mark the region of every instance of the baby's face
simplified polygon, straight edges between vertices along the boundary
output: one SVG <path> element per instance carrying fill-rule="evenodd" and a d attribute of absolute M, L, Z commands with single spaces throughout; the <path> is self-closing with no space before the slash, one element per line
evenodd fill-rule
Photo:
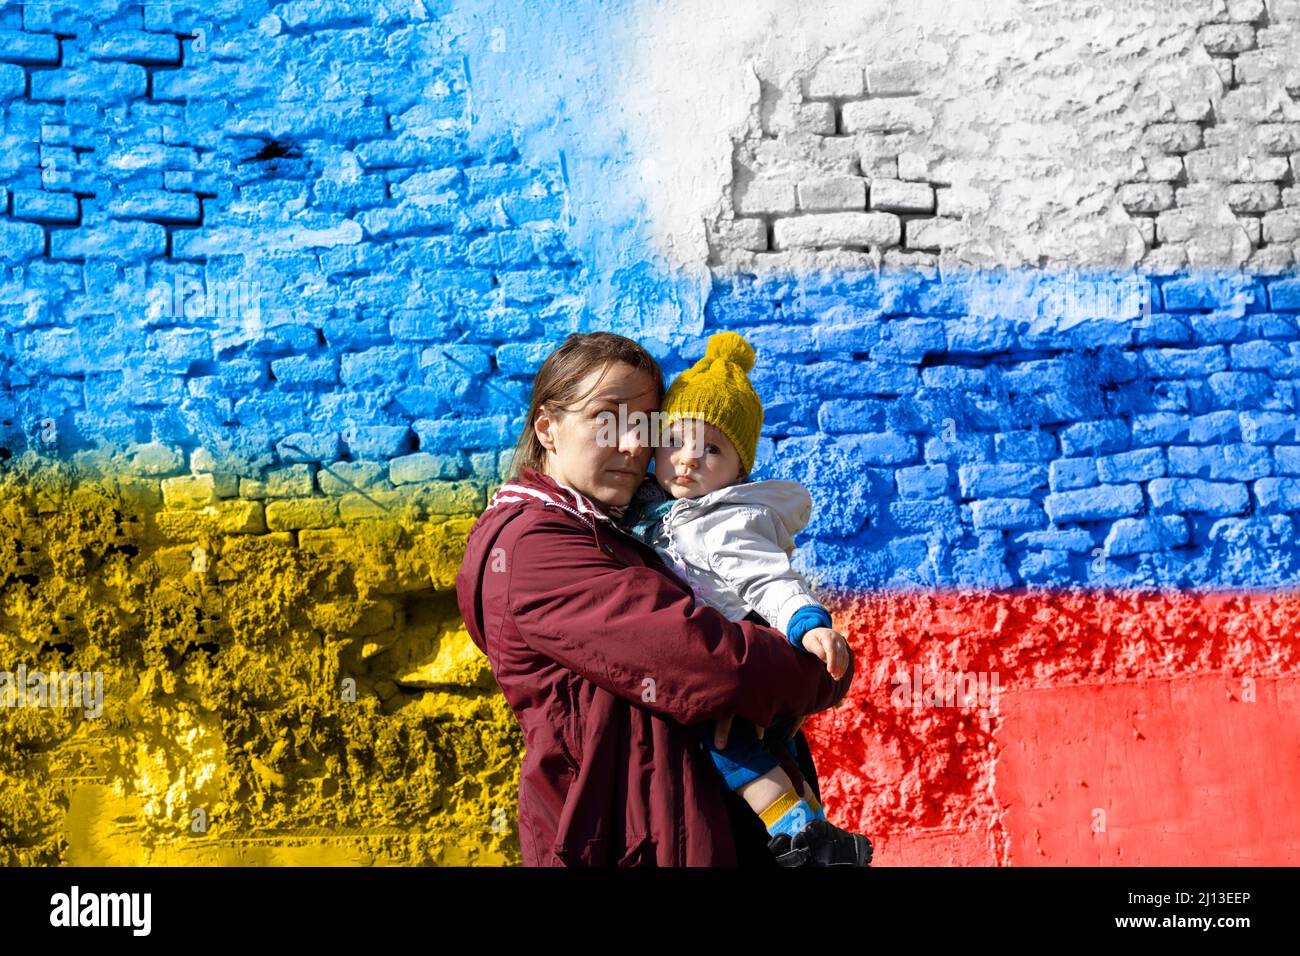
<path fill-rule="evenodd" d="M 731 442 L 719 428 L 695 419 L 680 419 L 673 422 L 655 453 L 655 474 L 660 486 L 674 498 L 697 498 L 735 483 L 739 479 L 742 467 L 739 455 Z"/>

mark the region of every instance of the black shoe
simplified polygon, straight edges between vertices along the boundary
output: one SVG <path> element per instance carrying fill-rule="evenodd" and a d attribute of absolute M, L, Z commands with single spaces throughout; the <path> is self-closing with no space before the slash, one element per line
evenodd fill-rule
<path fill-rule="evenodd" d="M 815 818 L 791 838 L 788 834 L 778 834 L 769 841 L 768 847 L 779 865 L 785 867 L 814 866 L 842 866 L 865 867 L 870 865 L 873 853 L 873 846 L 867 837 L 840 829 L 823 818 Z"/>

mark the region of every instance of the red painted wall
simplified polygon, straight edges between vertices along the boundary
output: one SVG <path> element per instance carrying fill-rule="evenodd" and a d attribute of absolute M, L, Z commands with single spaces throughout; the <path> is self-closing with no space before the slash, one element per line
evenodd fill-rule
<path fill-rule="evenodd" d="M 834 621 L 856 650 L 859 674 L 846 702 L 806 722 L 831 820 L 873 837 L 879 865 L 1300 865 L 1300 594 L 1115 593 L 1075 591 L 1011 594 L 971 593 L 878 594 L 833 606 Z M 913 706 L 910 695 L 901 701 L 895 674 L 915 679 L 917 664 L 928 684 L 932 674 L 983 673 L 989 691 L 996 673 L 996 708 L 981 718 L 979 699 L 968 706 Z"/>

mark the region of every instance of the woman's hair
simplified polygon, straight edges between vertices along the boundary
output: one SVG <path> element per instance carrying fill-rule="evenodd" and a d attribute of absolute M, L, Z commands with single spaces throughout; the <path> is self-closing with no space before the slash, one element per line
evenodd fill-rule
<path fill-rule="evenodd" d="M 596 368 L 605 369 L 609 364 L 622 363 L 648 373 L 654 382 L 657 392 L 657 402 L 662 402 L 665 393 L 661 369 L 653 357 L 635 341 L 618 334 L 606 332 L 570 333 L 563 342 L 546 357 L 534 380 L 530 404 L 524 426 L 514 449 L 510 472 L 510 478 L 518 478 L 523 467 L 542 471 L 546 453 L 535 433 L 534 426 L 538 413 L 544 406 L 553 412 L 559 410 L 567 411 L 588 396 L 578 394 L 579 384 Z"/>

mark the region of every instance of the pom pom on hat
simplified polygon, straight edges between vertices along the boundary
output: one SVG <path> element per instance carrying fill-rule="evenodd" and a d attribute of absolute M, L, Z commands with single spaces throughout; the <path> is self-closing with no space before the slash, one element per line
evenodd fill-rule
<path fill-rule="evenodd" d="M 704 358 L 708 362 L 727 362 L 737 365 L 745 374 L 754 368 L 755 361 L 755 350 L 742 336 L 734 332 L 728 331 L 713 334 L 708 341 Z"/>

